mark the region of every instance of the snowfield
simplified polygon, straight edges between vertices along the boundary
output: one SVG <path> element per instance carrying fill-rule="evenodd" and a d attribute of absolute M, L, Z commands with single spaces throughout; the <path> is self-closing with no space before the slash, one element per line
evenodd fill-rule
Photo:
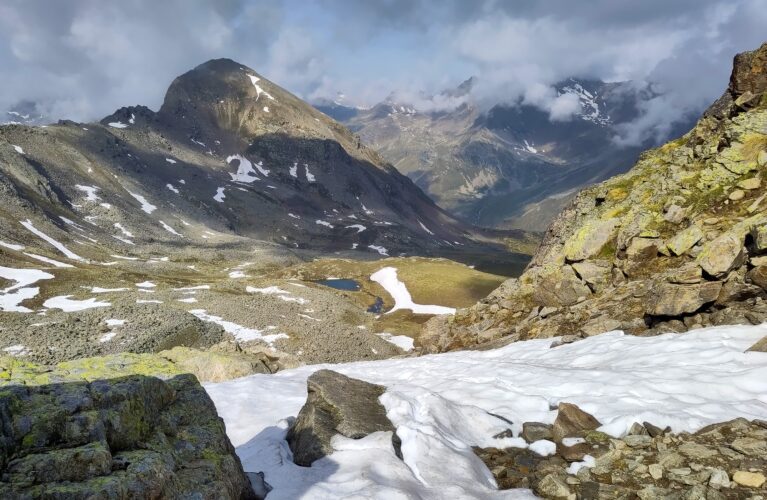
<path fill-rule="evenodd" d="M 662 427 L 668 425 L 676 432 L 697 430 L 703 426 L 741 416 L 750 419 L 767 418 L 767 353 L 743 352 L 767 333 L 767 325 L 706 328 L 682 334 L 636 337 L 612 332 L 551 349 L 552 338 L 527 341 L 484 352 L 470 351 L 380 361 L 304 367 L 268 375 L 257 375 L 205 386 L 226 424 L 227 431 L 247 472 L 264 472 L 266 481 L 275 489 L 268 495 L 271 500 L 309 498 L 447 499 L 534 498 L 528 490 L 497 491 L 491 473 L 471 451 L 471 446 L 526 446 L 520 437 L 493 439 L 493 435 L 509 427 L 507 418 L 516 437 L 524 421 L 554 422 L 558 402 L 573 402 L 605 424 L 600 430 L 617 437 L 626 433 L 633 422 L 648 421 Z M 334 453 L 305 468 L 294 465 L 285 438 L 289 418 L 296 416 L 306 399 L 306 377 L 323 367 L 388 387 L 381 400 L 402 441 L 403 462 L 394 456 L 389 433 L 376 433 L 357 441 L 336 436 Z M 535 446 L 546 453 L 546 442 Z"/>

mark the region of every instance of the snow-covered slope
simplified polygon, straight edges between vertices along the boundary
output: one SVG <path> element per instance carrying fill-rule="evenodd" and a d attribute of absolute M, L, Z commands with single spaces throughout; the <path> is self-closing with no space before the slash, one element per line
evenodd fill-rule
<path fill-rule="evenodd" d="M 743 352 L 767 333 L 767 325 L 751 327 L 721 327 L 653 337 L 633 337 L 614 332 L 551 349 L 551 339 L 521 342 L 487 352 L 462 352 L 403 359 L 337 365 L 311 366 L 269 375 L 259 375 L 207 386 L 247 472 L 264 472 L 266 481 L 274 487 L 269 499 L 406 498 L 435 499 L 454 498 L 530 498 L 532 494 L 525 490 L 498 492 L 491 474 L 470 447 L 526 447 L 519 435 L 522 421 L 554 422 L 558 402 L 573 402 L 602 421 L 601 430 L 614 436 L 623 436 L 634 422 L 648 421 L 680 431 L 694 431 L 706 425 L 738 417 L 767 419 L 767 353 Z M 394 455 L 389 434 L 376 433 L 357 441 L 336 437 L 334 453 L 305 468 L 293 464 L 285 437 L 289 418 L 296 416 L 306 398 L 306 378 L 319 368 L 330 368 L 346 375 L 388 387 L 381 400 L 402 441 L 403 462 Z M 492 438 L 510 426 L 515 437 Z"/>

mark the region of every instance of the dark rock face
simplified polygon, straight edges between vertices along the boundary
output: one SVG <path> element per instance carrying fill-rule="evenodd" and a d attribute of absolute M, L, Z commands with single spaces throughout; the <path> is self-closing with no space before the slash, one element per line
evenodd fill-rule
<path fill-rule="evenodd" d="M 309 467 L 313 461 L 332 453 L 331 438 L 337 434 L 354 439 L 360 439 L 374 432 L 384 431 L 393 433 L 393 444 L 399 456 L 399 440 L 396 435 L 396 430 L 386 416 L 385 408 L 377 400 L 385 391 L 384 387 L 353 379 L 330 370 L 320 370 L 312 375 L 307 381 L 308 391 L 307 401 L 287 435 L 287 439 L 293 452 L 295 464 Z"/>
<path fill-rule="evenodd" d="M 435 318 L 426 323 L 421 340 L 425 350 L 433 352 L 473 346 L 564 335 L 590 336 L 618 329 L 630 334 L 651 335 L 725 324 L 759 324 L 767 320 L 767 198 L 761 188 L 767 175 L 767 43 L 755 51 L 736 56 L 729 88 L 688 134 L 659 148 L 645 152 L 629 172 L 581 192 L 551 224 L 525 273 L 476 305 L 456 312 L 456 316 Z"/>
<path fill-rule="evenodd" d="M 151 498 L 250 499 L 257 498 L 226 434 L 223 422 L 217 415 L 213 403 L 192 375 L 179 375 L 167 380 L 139 375 L 87 382 L 60 372 L 42 371 L 18 364 L 15 369 L 26 374 L 27 385 L 21 385 L 17 376 L 13 382 L 0 382 L 0 498 L 111 498 L 118 499 Z"/>

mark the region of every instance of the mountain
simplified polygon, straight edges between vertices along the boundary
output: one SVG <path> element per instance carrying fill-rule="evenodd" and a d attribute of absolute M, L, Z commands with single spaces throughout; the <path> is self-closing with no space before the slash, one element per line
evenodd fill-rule
<path fill-rule="evenodd" d="M 46 364 L 101 354 L 158 352 L 181 346 L 205 349 L 250 349 L 257 358 L 245 364 L 263 367 L 258 357 L 268 353 L 270 366 L 388 357 L 403 351 L 378 335 L 393 321 L 399 330 L 416 329 L 428 316 L 404 313 L 383 317 L 365 311 L 394 306 L 384 290 L 370 280 L 369 262 L 390 256 L 402 268 L 402 279 L 467 284 L 468 293 L 445 294 L 450 307 L 469 305 L 495 286 L 499 278 L 479 271 L 486 265 L 507 276 L 521 272 L 538 237 L 525 232 L 479 230 L 453 218 L 349 130 L 241 64 L 223 58 L 207 62 L 173 80 L 158 112 L 142 106 L 123 107 L 97 123 L 62 122 L 46 126 L 7 125 L 0 128 L 0 351 Z M 357 279 L 357 294 L 336 290 L 316 282 L 335 277 Z M 301 271 L 321 258 L 322 274 Z M 446 261 L 445 256 L 477 267 Z"/>
<path fill-rule="evenodd" d="M 767 178 L 767 43 L 757 50 L 736 55 L 728 89 L 685 136 L 643 154 L 630 171 L 580 192 L 552 223 L 526 271 L 517 279 L 509 280 L 478 304 L 449 318 L 428 322 L 422 341 L 435 351 L 494 341 L 502 342 L 567 334 L 567 342 L 615 329 L 636 335 L 654 335 L 661 332 L 681 332 L 711 325 L 764 323 L 767 319 L 767 207 L 764 185 Z"/>
<path fill-rule="evenodd" d="M 6 227 L 13 228 L 31 216 L 43 216 L 50 232 L 78 232 L 78 224 L 93 236 L 101 236 L 100 249 L 106 252 L 146 244 L 210 243 L 208 232 L 270 241 L 285 246 L 329 252 L 351 250 L 371 253 L 442 255 L 468 253 L 493 245 L 489 237 L 451 218 L 409 181 L 343 127 L 239 63 L 224 59 L 207 62 L 173 81 L 158 113 L 141 106 L 123 108 L 94 125 L 66 122 L 43 128 L 9 126 L 2 129 L 4 165 L 2 179 L 11 198 L 4 200 Z M 500 245 L 494 245 L 500 256 L 504 251 Z M 62 223 L 62 216 L 77 225 Z"/>
<path fill-rule="evenodd" d="M 443 93 L 437 97 L 449 103 L 452 98 L 461 104 L 442 111 L 420 112 L 416 106 L 395 102 L 392 97 L 368 110 L 352 109 L 338 105 L 318 109 L 342 120 L 367 143 L 423 189 L 441 206 L 465 220 L 481 226 L 516 228 L 543 231 L 551 219 L 581 188 L 623 172 L 629 168 L 642 150 L 655 145 L 648 143 L 627 147 L 614 143 L 618 128 L 636 118 L 640 101 L 653 93 L 650 89 L 630 82 L 616 83 L 570 79 L 555 86 L 558 96 L 572 96 L 580 109 L 572 117 L 558 121 L 551 119 L 548 112 L 529 104 L 498 104 L 484 111 L 471 102 L 471 93 L 475 80 L 470 78 L 455 89 Z M 684 124 L 679 133 L 690 127 Z"/>
<path fill-rule="evenodd" d="M 30 101 L 21 101 L 6 111 L 3 116 L 0 116 L 0 125 L 5 124 L 38 125 L 42 125 L 46 123 L 46 116 L 39 109 L 37 103 Z"/>

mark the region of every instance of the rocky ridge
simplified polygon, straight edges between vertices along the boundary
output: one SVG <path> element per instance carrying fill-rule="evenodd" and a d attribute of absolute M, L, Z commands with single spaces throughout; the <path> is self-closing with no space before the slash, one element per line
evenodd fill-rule
<path fill-rule="evenodd" d="M 582 191 L 550 226 L 530 265 L 519 279 L 509 280 L 478 304 L 450 318 L 433 318 L 424 328 L 422 343 L 433 352 L 533 338 L 564 336 L 564 342 L 617 329 L 639 336 L 723 324 L 757 324 L 767 320 L 767 205 L 763 185 L 767 169 L 767 43 L 758 49 L 737 55 L 728 89 L 688 134 L 657 149 L 645 152 L 630 172 Z"/>

